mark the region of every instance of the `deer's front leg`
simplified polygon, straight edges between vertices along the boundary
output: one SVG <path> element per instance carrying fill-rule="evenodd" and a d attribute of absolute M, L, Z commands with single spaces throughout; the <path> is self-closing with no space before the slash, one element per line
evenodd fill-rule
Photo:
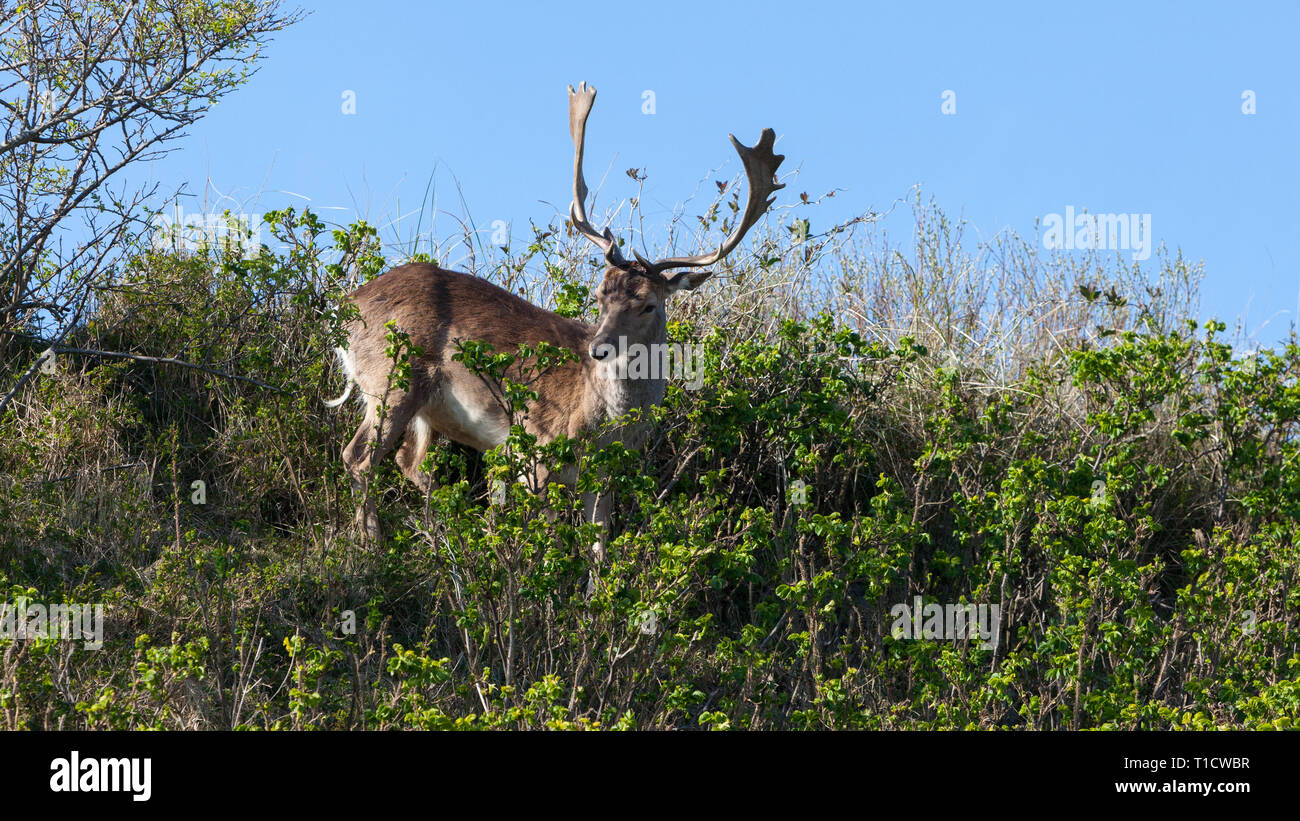
<path fill-rule="evenodd" d="M 599 534 L 596 542 L 592 544 L 591 550 L 597 563 L 602 563 L 605 555 L 605 546 L 609 538 L 612 495 L 607 491 L 583 494 L 584 512 L 584 520 L 599 526 Z"/>
<path fill-rule="evenodd" d="M 592 554 L 598 564 L 603 561 L 606 543 L 608 539 L 611 503 L 611 498 L 608 492 L 600 493 L 584 493 L 582 497 L 585 522 L 595 523 L 600 526 L 600 536 L 590 547 Z M 577 467 L 570 464 L 555 472 L 542 465 L 538 465 L 533 474 L 533 491 L 539 493 L 544 493 L 548 482 L 554 482 L 572 488 L 577 483 Z M 553 522 L 558 514 L 554 509 L 547 507 L 543 515 Z"/>

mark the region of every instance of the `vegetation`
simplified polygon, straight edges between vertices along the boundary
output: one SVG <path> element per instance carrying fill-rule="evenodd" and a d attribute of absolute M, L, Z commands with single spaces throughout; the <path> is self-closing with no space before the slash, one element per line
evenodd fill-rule
<path fill-rule="evenodd" d="M 0 358 L 9 359 L 15 334 L 26 331 L 59 344 L 85 320 L 91 299 L 111 280 L 126 251 L 151 227 L 159 185 L 117 185 L 126 169 L 147 164 L 174 149 L 176 141 L 222 99 L 249 79 L 273 34 L 302 19 L 299 11 L 281 12 L 279 0 L 24 0 L 0 0 Z M 8 382 L 0 396 L 0 413 L 35 373 L 34 366 Z"/>
<path fill-rule="evenodd" d="M 485 456 L 442 442 L 428 456 L 439 485 L 423 498 L 389 460 L 374 482 L 387 539 L 365 546 L 350 525 L 355 501 L 338 454 L 356 422 L 354 405 L 328 412 L 320 401 L 342 392 L 331 354 L 348 290 L 400 260 L 364 223 L 330 230 L 313 215 L 286 210 L 266 216 L 271 241 L 251 256 L 218 244 L 189 252 L 142 247 L 127 256 L 46 370 L 28 381 L 0 415 L 0 601 L 105 602 L 104 648 L 50 639 L 0 640 L 0 725 L 9 728 L 751 728 L 1291 728 L 1300 718 L 1300 384 L 1300 345 L 1237 357 L 1221 323 L 1193 322 L 1197 268 L 1165 254 L 1152 271 L 1095 255 L 1048 254 L 1012 236 L 973 246 L 939 210 L 917 198 L 915 238 L 895 248 L 870 218 L 813 233 L 814 201 L 788 208 L 703 288 L 670 308 L 670 336 L 699 353 L 700 379 L 673 381 L 642 453 L 611 445 L 588 463 L 580 486 L 614 489 L 618 521 L 605 564 L 592 566 L 574 492 L 552 485 L 541 498 L 517 483 L 493 484 L 531 459 L 572 460 L 572 442 L 539 448 L 518 430 L 506 447 Z M 474 271 L 560 311 L 591 318 L 597 263 L 558 224 L 537 232 L 529 247 L 481 255 Z M 890 609 L 919 597 L 926 603 L 999 604 L 1002 627 L 997 643 L 897 637 Z M 5 386 L 30 369 L 50 343 L 32 328 L 6 346 Z M 465 362 L 489 375 L 515 354 L 469 346 Z M 737 201 L 723 193 L 699 226 L 712 237 Z M 393 331 L 395 376 L 410 347 Z M 527 386 L 505 386 L 505 396 L 526 406 Z"/>

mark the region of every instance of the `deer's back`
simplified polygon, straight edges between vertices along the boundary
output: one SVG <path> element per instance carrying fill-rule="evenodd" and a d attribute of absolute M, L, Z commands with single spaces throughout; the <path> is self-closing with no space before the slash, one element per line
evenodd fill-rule
<path fill-rule="evenodd" d="M 357 289 L 352 298 L 360 310 L 361 322 L 350 329 L 355 336 L 375 336 L 382 341 L 386 334 L 385 324 L 391 320 L 428 354 L 455 347 L 455 340 L 482 340 L 490 343 L 500 352 L 512 352 L 521 344 L 535 344 L 544 341 L 580 352 L 591 332 L 590 326 L 545 310 L 486 280 L 426 263 L 411 263 L 393 269 Z"/>
<path fill-rule="evenodd" d="M 594 329 L 587 324 L 551 313 L 481 278 L 420 262 L 397 267 L 357 289 L 352 296 L 361 318 L 349 324 L 349 352 L 358 384 L 369 398 L 387 394 L 393 363 L 386 354 L 387 323 L 392 320 L 424 354 L 412 363 L 411 390 L 421 395 L 442 435 L 483 450 L 501 441 L 509 423 L 488 385 L 451 358 L 458 350 L 458 341 L 482 340 L 491 344 L 497 352 L 514 353 L 520 345 L 547 342 L 583 356 Z M 570 435 L 593 423 L 600 409 L 586 392 L 584 368 L 576 360 L 528 381 L 541 393 L 524 423 L 545 441 L 561 433 Z M 517 368 L 508 375 L 521 379 Z"/>

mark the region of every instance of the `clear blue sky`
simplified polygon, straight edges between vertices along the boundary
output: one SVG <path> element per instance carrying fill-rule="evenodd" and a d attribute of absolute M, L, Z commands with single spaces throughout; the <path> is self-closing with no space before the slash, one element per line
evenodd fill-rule
<path fill-rule="evenodd" d="M 304 2 L 313 14 L 275 40 L 257 77 L 218 106 L 183 142 L 181 151 L 149 169 L 154 178 L 202 194 L 205 182 L 243 202 L 261 190 L 254 211 L 310 203 L 326 220 L 344 222 L 360 216 L 383 223 L 417 206 L 436 167 L 439 209 L 461 212 L 453 180 L 459 180 L 469 212 L 481 228 L 503 219 L 523 238 L 530 218 L 544 224 L 568 205 L 571 165 L 564 86 L 586 79 L 601 92 L 589 126 L 587 177 L 593 188 L 610 168 L 601 203 L 636 194 L 625 168 L 646 167 L 645 217 L 662 220 L 715 168 L 726 178 L 738 171 L 727 133 L 752 143 L 764 125 L 776 129 L 787 170 L 801 166 L 800 180 L 780 195 L 845 189 L 814 217 L 824 223 L 872 208 L 884 209 L 915 186 L 986 238 L 1007 226 L 1031 238 L 1035 219 L 1066 209 L 1151 214 L 1154 238 L 1207 265 L 1202 314 L 1247 318 L 1247 329 L 1268 345 L 1280 339 L 1300 308 L 1300 12 L 1297 2 L 1204 4 L 1124 3 L 651 3 L 375 2 Z M 944 90 L 956 93 L 956 115 L 941 114 Z M 356 94 L 356 114 L 341 113 L 345 89 Z M 1255 92 L 1256 114 L 1242 114 L 1244 90 Z M 644 90 L 655 92 L 655 114 L 642 114 Z M 439 233 L 451 233 L 452 221 L 439 217 Z"/>

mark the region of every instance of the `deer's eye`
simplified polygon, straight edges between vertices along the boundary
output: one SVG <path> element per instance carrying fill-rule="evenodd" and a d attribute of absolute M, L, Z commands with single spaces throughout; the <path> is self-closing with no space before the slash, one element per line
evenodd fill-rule
<path fill-rule="evenodd" d="M 642 309 L 640 313 L 644 315 L 644 314 L 648 314 L 655 310 L 656 305 L 652 304 L 648 304 Z"/>

